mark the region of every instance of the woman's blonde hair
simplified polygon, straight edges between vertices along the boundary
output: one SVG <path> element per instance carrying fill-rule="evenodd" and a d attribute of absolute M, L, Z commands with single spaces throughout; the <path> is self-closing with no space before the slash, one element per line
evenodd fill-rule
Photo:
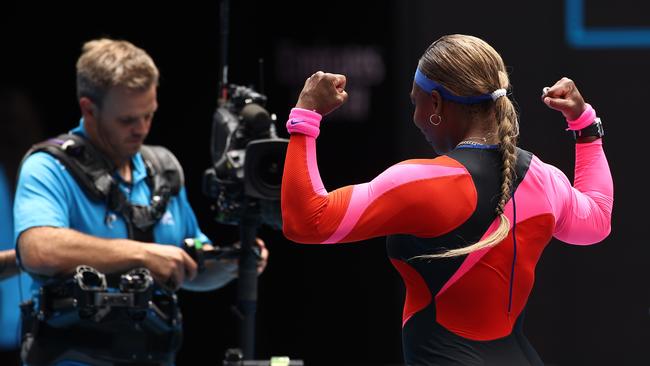
<path fill-rule="evenodd" d="M 509 79 L 501 56 L 487 42 L 472 36 L 455 34 L 441 37 L 428 48 L 420 59 L 418 67 L 428 78 L 437 82 L 458 96 L 474 96 L 488 94 L 498 89 L 509 89 Z M 501 192 L 496 211 L 500 219 L 499 227 L 483 240 L 464 247 L 444 251 L 443 253 L 419 256 L 415 258 L 429 258 L 452 257 L 463 255 L 498 244 L 508 235 L 510 228 L 510 221 L 504 213 L 505 206 L 511 197 L 511 190 L 515 181 L 516 145 L 519 132 L 518 117 L 515 107 L 508 97 L 501 97 L 494 101 L 466 107 L 470 109 L 490 107 L 494 103 L 494 111 L 498 127 L 498 137 L 503 160 Z"/>
<path fill-rule="evenodd" d="M 86 42 L 82 48 L 82 53 L 76 64 L 77 76 L 77 98 L 87 97 L 100 106 L 104 97 L 110 88 L 117 86 L 125 87 L 132 90 L 145 91 L 153 85 L 158 85 L 159 72 L 151 57 L 143 50 L 126 41 L 103 38 Z"/>

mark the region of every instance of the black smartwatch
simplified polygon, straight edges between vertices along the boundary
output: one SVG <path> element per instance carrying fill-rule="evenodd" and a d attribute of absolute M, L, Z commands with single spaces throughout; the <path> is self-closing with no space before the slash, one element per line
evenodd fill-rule
<path fill-rule="evenodd" d="M 575 139 L 579 137 L 588 137 L 592 136 L 600 138 L 604 135 L 604 131 L 601 119 L 597 117 L 594 120 L 592 124 L 580 130 L 576 130 L 572 131 Z"/>

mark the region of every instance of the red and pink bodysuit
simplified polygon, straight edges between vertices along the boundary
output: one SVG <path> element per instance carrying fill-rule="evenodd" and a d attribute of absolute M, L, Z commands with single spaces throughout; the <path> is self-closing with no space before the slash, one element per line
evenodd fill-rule
<path fill-rule="evenodd" d="M 316 156 L 316 142 L 321 116 L 314 112 L 294 108 L 287 123 L 291 136 L 286 158 L 282 187 L 283 230 L 287 238 L 298 243 L 326 244 L 352 242 L 387 235 L 387 250 L 390 260 L 402 277 L 406 287 L 406 296 L 403 313 L 403 346 L 407 365 L 457 364 L 461 365 L 542 365 L 541 361 L 524 336 L 522 329 L 522 314 L 534 283 L 535 267 L 543 250 L 553 237 L 570 244 L 587 245 L 599 242 L 609 234 L 613 199 L 613 184 L 601 140 L 576 145 L 575 181 L 573 186 L 560 170 L 543 162 L 531 153 L 517 148 L 516 180 L 513 187 L 514 194 L 504 210 L 511 223 L 510 234 L 499 244 L 464 256 L 434 260 L 412 259 L 419 255 L 439 253 L 443 250 L 467 246 L 485 237 L 499 226 L 495 211 L 500 194 L 502 157 L 497 145 L 461 145 L 447 154 L 433 159 L 408 160 L 392 166 L 370 182 L 341 188 L 330 192 L 325 190 L 318 171 Z"/>

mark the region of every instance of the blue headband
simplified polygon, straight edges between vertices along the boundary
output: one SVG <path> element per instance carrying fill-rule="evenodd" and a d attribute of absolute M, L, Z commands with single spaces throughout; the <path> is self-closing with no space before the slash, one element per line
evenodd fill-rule
<path fill-rule="evenodd" d="M 438 91 L 444 99 L 463 104 L 476 104 L 491 100 L 495 100 L 500 97 L 506 95 L 506 89 L 498 89 L 492 93 L 485 94 L 477 96 L 458 96 L 453 94 L 441 85 L 430 79 L 417 68 L 414 79 L 416 83 L 421 89 L 430 94 L 434 90 Z"/>

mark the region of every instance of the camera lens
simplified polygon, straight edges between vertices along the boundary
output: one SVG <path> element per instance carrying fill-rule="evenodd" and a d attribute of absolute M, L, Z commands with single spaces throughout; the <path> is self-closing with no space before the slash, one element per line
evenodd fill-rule
<path fill-rule="evenodd" d="M 246 194 L 253 197 L 264 199 L 279 199 L 283 171 L 287 145 L 287 139 L 265 139 L 253 141 L 248 144 L 246 151 L 245 174 L 244 172 Z"/>
<path fill-rule="evenodd" d="M 277 150 L 273 151 L 270 151 L 260 158 L 257 169 L 254 170 L 258 172 L 260 183 L 270 188 L 273 187 L 278 188 L 281 184 L 283 168 L 283 158 Z"/>

